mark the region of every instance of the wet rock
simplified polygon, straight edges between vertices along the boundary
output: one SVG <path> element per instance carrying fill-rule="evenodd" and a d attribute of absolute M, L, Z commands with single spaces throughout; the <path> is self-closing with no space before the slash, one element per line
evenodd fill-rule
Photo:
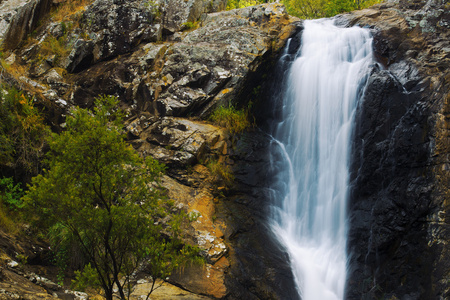
<path fill-rule="evenodd" d="M 259 131 L 250 131 L 237 138 L 235 145 L 228 149 L 227 157 L 234 161 L 231 165 L 235 179 L 233 187 L 225 193 L 227 197 L 225 201 L 221 201 L 216 204 L 217 223 L 223 222 L 221 229 L 224 234 L 225 240 L 232 250 L 229 255 L 230 265 L 225 281 L 230 293 L 228 297 L 232 299 L 300 299 L 295 287 L 292 272 L 289 265 L 287 253 L 275 238 L 267 223 L 267 216 L 270 204 L 269 193 L 266 187 L 274 175 L 271 171 L 268 154 L 270 142 L 267 135 Z"/>
<path fill-rule="evenodd" d="M 450 237 L 446 215 L 449 208 L 447 204 L 449 176 L 446 168 L 448 153 L 448 125 L 443 116 L 448 115 L 449 72 L 450 61 L 448 56 L 449 32 L 443 25 L 450 16 L 443 3 L 436 1 L 399 1 L 399 3 L 385 3 L 366 11 L 355 12 L 346 16 L 350 23 L 373 28 L 375 51 L 379 66 L 375 68 L 370 76 L 364 98 L 358 110 L 354 141 L 354 160 L 352 166 L 352 187 L 350 209 L 349 249 L 352 256 L 347 292 L 348 299 L 385 297 L 403 299 L 444 299 L 449 297 L 449 284 L 441 278 L 449 278 L 450 254 L 443 246 Z"/>

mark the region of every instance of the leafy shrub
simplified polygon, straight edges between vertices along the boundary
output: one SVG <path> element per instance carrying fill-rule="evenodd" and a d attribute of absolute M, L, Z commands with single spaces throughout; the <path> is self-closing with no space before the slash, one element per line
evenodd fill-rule
<path fill-rule="evenodd" d="M 214 181 L 221 182 L 227 187 L 231 187 L 234 181 L 234 176 L 230 166 L 218 160 L 211 160 L 207 165 L 207 167 L 210 171 L 214 179 Z"/>
<path fill-rule="evenodd" d="M 66 34 L 59 38 L 58 39 L 53 36 L 49 35 L 42 43 L 41 48 L 41 55 L 45 56 L 50 55 L 55 55 L 56 61 L 57 62 L 59 58 L 65 57 L 69 54 L 71 50 L 68 44 L 67 39 L 67 32 Z"/>
<path fill-rule="evenodd" d="M 3 205 L 7 207 L 10 211 L 17 211 L 23 207 L 23 202 L 21 198 L 23 195 L 23 191 L 20 186 L 21 183 L 15 184 L 13 178 L 8 177 L 8 178 L 5 177 L 0 179 L 0 196 L 2 200 Z"/>
<path fill-rule="evenodd" d="M 327 17 L 331 17 L 338 14 L 368 7 L 377 3 L 383 2 L 380 0 L 283 0 L 282 2 L 284 3 L 287 9 L 289 14 L 305 19 L 310 19 Z"/>
<path fill-rule="evenodd" d="M 89 288 L 92 288 L 97 289 L 101 287 L 101 284 L 98 278 L 98 276 L 96 270 L 92 267 L 90 263 L 86 264 L 81 272 L 80 270 L 74 272 L 75 274 L 75 279 L 72 280 L 72 289 L 79 291 L 85 291 Z"/>
<path fill-rule="evenodd" d="M 283 0 L 281 1 L 286 7 L 289 14 L 305 19 L 310 19 L 328 17 L 353 10 L 366 8 L 377 3 L 383 2 L 380 0 Z M 270 0 L 228 0 L 227 9 L 233 9 L 256 5 L 268 2 L 275 2 Z"/>
<path fill-rule="evenodd" d="M 266 2 L 263 0 L 229 0 L 227 4 L 227 10 L 235 9 L 240 8 L 245 8 L 245 7 L 257 5 Z"/>
<path fill-rule="evenodd" d="M 4 178 L 6 177 L 0 179 L 0 227 L 7 232 L 12 233 L 16 233 L 18 229 L 16 220 L 19 209 L 23 207 L 23 203 L 21 199 L 23 192 L 19 184 L 15 184 L 13 178 Z"/>
<path fill-rule="evenodd" d="M 39 111 L 33 104 L 33 99 L 14 88 L 0 87 L 0 172 L 6 168 L 13 169 L 16 173 L 37 174 L 42 156 L 42 150 L 44 143 L 44 139 L 48 130 Z"/>
<path fill-rule="evenodd" d="M 231 105 L 227 107 L 223 106 L 218 107 L 211 115 L 210 119 L 212 122 L 220 126 L 227 128 L 228 131 L 233 134 L 239 133 L 243 131 L 252 126 L 251 122 L 249 121 L 249 117 L 248 110 L 244 109 L 238 110 L 233 106 Z"/>
<path fill-rule="evenodd" d="M 182 24 L 182 30 L 190 30 L 196 28 L 198 28 L 199 24 L 198 22 L 186 22 Z"/>

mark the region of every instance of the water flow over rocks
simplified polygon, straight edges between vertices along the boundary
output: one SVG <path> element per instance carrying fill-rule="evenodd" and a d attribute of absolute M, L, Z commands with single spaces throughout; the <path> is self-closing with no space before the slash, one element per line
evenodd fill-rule
<path fill-rule="evenodd" d="M 346 203 L 348 191 L 348 171 L 350 155 L 350 140 L 352 132 L 352 123 L 359 98 L 363 92 L 372 58 L 372 39 L 368 30 L 357 27 L 349 28 L 339 28 L 333 25 L 333 20 L 306 21 L 302 37 L 302 45 L 296 59 L 292 64 L 285 86 L 281 121 L 275 126 L 272 155 L 272 165 L 277 174 L 273 183 L 273 206 L 272 225 L 273 229 L 290 254 L 292 267 L 301 297 L 305 300 L 330 299 L 343 299 L 347 265 L 346 240 L 347 229 L 346 218 Z M 290 59 L 287 54 L 284 59 Z"/>

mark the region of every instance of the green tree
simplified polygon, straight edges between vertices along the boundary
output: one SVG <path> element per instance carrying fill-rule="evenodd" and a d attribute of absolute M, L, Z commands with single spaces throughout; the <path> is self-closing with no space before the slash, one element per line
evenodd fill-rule
<path fill-rule="evenodd" d="M 56 240 L 75 241 L 89 264 L 88 271 L 94 269 L 98 280 L 108 300 L 113 300 L 113 287 L 117 286 L 120 297 L 126 300 L 126 294 L 131 292 L 130 276 L 143 261 L 148 261 L 151 275 L 153 279 L 165 277 L 195 252 L 193 248 L 183 245 L 178 237 L 183 215 L 168 214 L 169 205 L 165 201 L 157 182 L 165 168 L 152 158 L 143 159 L 123 140 L 121 112 L 117 110 L 117 99 L 108 95 L 97 99 L 93 114 L 85 109 L 75 108 L 66 121 L 66 130 L 60 134 L 52 134 L 48 142 L 50 149 L 47 160 L 48 170 L 32 179 L 32 184 L 24 198 L 25 205 L 35 217 L 36 224 L 49 231 L 57 226 L 59 234 L 65 236 Z"/>
<path fill-rule="evenodd" d="M 282 2 L 284 3 L 287 9 L 290 14 L 301 18 L 308 19 L 320 18 L 327 17 L 331 17 L 337 14 L 348 12 L 353 10 L 365 8 L 380 2 L 383 0 L 283 0 Z"/>

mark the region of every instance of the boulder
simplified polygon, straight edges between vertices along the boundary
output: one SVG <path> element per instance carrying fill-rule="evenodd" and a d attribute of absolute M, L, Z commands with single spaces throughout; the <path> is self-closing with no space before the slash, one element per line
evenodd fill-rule
<path fill-rule="evenodd" d="M 133 141 L 137 149 L 151 155 L 169 166 L 185 166 L 194 164 L 203 158 L 209 148 L 213 147 L 221 138 L 223 134 L 217 127 L 208 124 L 181 119 L 177 119 L 168 117 L 162 118 L 152 123 L 146 119 L 141 117 L 127 127 L 129 134 L 140 139 Z"/>
<path fill-rule="evenodd" d="M 158 11 L 153 9 L 150 4 L 146 5 L 146 2 L 140 1 L 110 0 L 104 1 L 97 0 L 87 7 L 83 14 L 81 22 L 83 24 L 82 28 L 90 40 L 79 39 L 75 42 L 71 53 L 66 62 L 65 68 L 70 72 L 78 72 L 85 69 L 94 63 L 106 60 L 128 52 L 142 42 L 155 42 L 161 40 L 162 28 L 155 20 Z"/>
<path fill-rule="evenodd" d="M 0 40 L 1 38 L 4 49 L 13 49 L 17 47 L 21 41 L 37 27 L 40 21 L 50 10 L 52 4 L 52 0 L 10 0 L 6 1 L 3 1 L 0 6 Z"/>
<path fill-rule="evenodd" d="M 125 102 L 139 109 L 163 116 L 183 117 L 188 116 L 207 116 L 217 105 L 226 105 L 243 94 L 251 92 L 261 77 L 265 75 L 265 69 L 269 64 L 269 59 L 279 51 L 281 46 L 296 29 L 293 19 L 288 16 L 283 6 L 274 3 L 244 9 L 210 14 L 205 19 L 202 26 L 192 31 L 182 34 L 179 42 L 163 43 L 148 43 L 134 48 L 132 53 L 100 63 L 76 75 L 72 100 L 75 103 L 89 106 L 98 94 L 110 93 L 115 95 Z M 77 49 L 73 48 L 73 62 L 82 61 L 86 55 L 81 52 L 77 60 Z M 75 67 L 86 65 L 74 63 L 70 70 L 79 71 Z"/>
<path fill-rule="evenodd" d="M 227 0 L 189 0 L 185 1 L 167 0 L 162 8 L 163 18 L 163 27 L 167 34 L 172 34 L 184 28 L 187 22 L 193 23 L 197 22 L 204 13 L 218 12 L 226 8 Z"/>

